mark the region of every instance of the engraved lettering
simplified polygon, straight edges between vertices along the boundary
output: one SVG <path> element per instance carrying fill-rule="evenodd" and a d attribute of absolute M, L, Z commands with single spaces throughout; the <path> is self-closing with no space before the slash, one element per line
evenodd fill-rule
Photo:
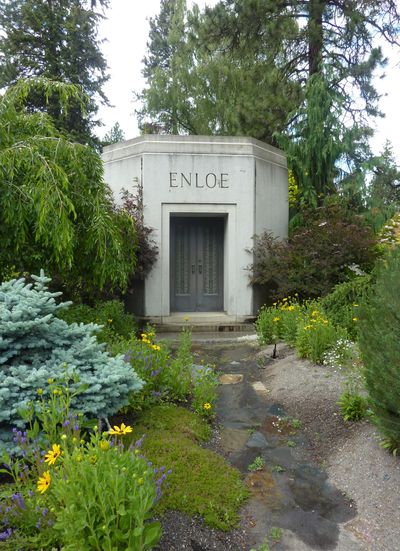
<path fill-rule="evenodd" d="M 212 189 L 218 187 L 222 189 L 227 189 L 230 187 L 229 178 L 229 173 L 221 173 L 217 174 L 213 172 L 210 172 L 205 175 L 197 172 L 194 173 L 190 172 L 185 173 L 183 172 L 169 172 L 169 188 L 179 188 L 183 189 L 189 187 L 195 187 L 201 189 L 205 188 Z M 179 182 L 178 179 L 178 173 L 179 175 Z"/>
<path fill-rule="evenodd" d="M 177 174 L 176 172 L 170 172 L 170 188 L 174 187 L 178 187 L 178 184 L 174 185 L 173 186 L 173 182 L 176 182 L 176 178 Z"/>
<path fill-rule="evenodd" d="M 198 177 L 198 173 L 196 173 L 196 188 L 204 188 L 204 185 L 199 185 Z"/>
<path fill-rule="evenodd" d="M 215 174 L 213 173 L 208 173 L 205 178 L 206 186 L 211 189 L 215 187 L 217 182 L 217 178 Z M 209 180 L 212 176 L 211 181 L 213 177 L 213 183 L 212 181 L 210 182 Z"/>
<path fill-rule="evenodd" d="M 184 182 L 185 182 L 190 186 L 191 186 L 192 174 L 193 173 L 189 173 L 189 178 L 186 177 L 184 173 L 181 173 L 181 187 L 184 187 Z"/>

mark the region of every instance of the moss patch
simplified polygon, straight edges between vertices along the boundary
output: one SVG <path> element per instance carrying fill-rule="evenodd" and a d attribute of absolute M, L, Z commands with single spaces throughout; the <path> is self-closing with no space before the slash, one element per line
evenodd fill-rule
<path fill-rule="evenodd" d="M 194 414 L 183 408 L 168 405 L 152 408 L 141 417 L 135 427 L 135 435 L 146 433 L 143 445 L 143 451 L 146 457 L 158 467 L 165 466 L 166 469 L 172 469 L 172 473 L 168 475 L 162 498 L 157 507 L 157 512 L 162 513 L 169 509 L 181 511 L 191 515 L 200 514 L 208 525 L 227 531 L 237 525 L 239 507 L 249 494 L 243 483 L 239 471 L 228 464 L 224 458 L 209 450 L 202 448 L 198 442 L 208 438 L 210 431 L 208 424 Z"/>

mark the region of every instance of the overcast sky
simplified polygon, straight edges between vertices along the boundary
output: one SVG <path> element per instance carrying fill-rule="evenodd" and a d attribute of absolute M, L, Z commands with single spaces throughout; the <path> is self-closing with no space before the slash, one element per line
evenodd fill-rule
<path fill-rule="evenodd" d="M 104 88 L 105 92 L 114 108 L 101 108 L 99 114 L 105 126 L 97 132 L 102 136 L 116 121 L 120 123 L 127 139 L 132 138 L 138 135 L 137 121 L 134 114 L 133 91 L 139 91 L 145 86 L 141 75 L 142 65 L 142 60 L 146 52 L 149 28 L 148 20 L 159 12 L 160 0 L 110 0 L 110 8 L 106 11 L 107 18 L 100 26 L 100 36 L 108 40 L 103 44 L 103 51 L 108 63 L 111 78 Z M 378 153 L 387 137 L 392 141 L 397 158 L 400 163 L 400 70 L 398 64 L 400 60 L 399 49 L 387 50 L 391 57 L 386 70 L 386 77 L 376 83 L 380 93 L 386 95 L 381 100 L 380 108 L 387 116 L 383 119 L 378 121 L 376 135 L 372 142 L 374 152 Z M 214 5 L 218 0 L 199 0 L 195 2 L 201 7 L 205 5 Z M 189 0 L 187 2 L 189 9 L 194 2 Z"/>

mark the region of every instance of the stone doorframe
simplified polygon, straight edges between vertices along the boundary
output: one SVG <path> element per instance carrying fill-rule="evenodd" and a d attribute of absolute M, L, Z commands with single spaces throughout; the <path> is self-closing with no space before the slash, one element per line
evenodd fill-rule
<path fill-rule="evenodd" d="M 161 297 L 162 317 L 170 316 L 170 221 L 171 215 L 176 216 L 225 216 L 226 222 L 224 240 L 224 310 L 228 315 L 236 315 L 237 311 L 236 296 L 233 291 L 236 287 L 236 271 L 234 263 L 236 250 L 237 230 L 236 204 L 193 204 L 187 203 L 183 204 L 163 203 L 161 207 L 161 240 L 160 255 L 162 288 L 161 289 Z"/>

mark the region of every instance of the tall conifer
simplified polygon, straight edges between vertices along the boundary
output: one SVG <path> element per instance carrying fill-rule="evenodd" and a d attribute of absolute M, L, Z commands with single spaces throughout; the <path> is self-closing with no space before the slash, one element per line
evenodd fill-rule
<path fill-rule="evenodd" d="M 70 136 L 74 140 L 84 144 L 96 144 L 97 140 L 92 133 L 93 127 L 99 123 L 94 119 L 100 102 L 108 103 L 101 86 L 108 80 L 106 61 L 100 50 L 100 42 L 98 36 L 98 25 L 103 15 L 94 7 L 108 6 L 108 0 L 101 0 L 97 2 L 86 0 L 0 0 L 0 88 L 15 84 L 18 79 L 32 77 L 41 77 L 80 86 L 89 98 L 84 110 L 79 103 L 71 102 L 67 113 L 61 109 L 57 95 L 46 98 L 40 94 L 32 94 L 29 98 L 31 108 L 48 112 L 54 120 L 57 128 Z"/>

